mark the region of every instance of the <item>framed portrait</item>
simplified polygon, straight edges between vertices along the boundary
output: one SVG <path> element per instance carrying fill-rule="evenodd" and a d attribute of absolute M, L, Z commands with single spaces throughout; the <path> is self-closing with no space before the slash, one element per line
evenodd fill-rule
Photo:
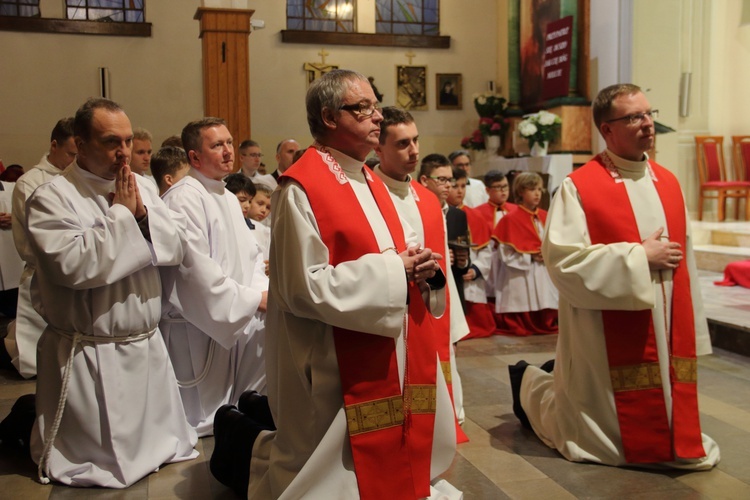
<path fill-rule="evenodd" d="M 427 66 L 396 66 L 397 76 L 397 96 L 396 101 L 397 105 L 406 110 L 427 110 L 426 83 Z"/>
<path fill-rule="evenodd" d="M 438 73 L 436 76 L 436 88 L 435 92 L 436 98 L 436 108 L 439 110 L 462 110 L 462 74 L 454 74 Z"/>

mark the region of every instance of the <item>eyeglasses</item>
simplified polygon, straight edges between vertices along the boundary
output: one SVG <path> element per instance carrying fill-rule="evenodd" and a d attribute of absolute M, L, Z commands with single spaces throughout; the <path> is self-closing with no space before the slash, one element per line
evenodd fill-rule
<path fill-rule="evenodd" d="M 606 120 L 606 123 L 610 123 L 618 121 L 628 121 L 628 125 L 636 126 L 640 125 L 647 116 L 652 121 L 658 118 L 658 110 L 653 109 L 643 113 L 635 113 L 624 116 L 616 119 Z"/>
<path fill-rule="evenodd" d="M 454 186 L 456 185 L 456 181 L 454 178 L 450 177 L 445 177 L 439 176 L 441 177 L 428 176 L 428 178 L 433 180 L 440 185 L 447 185 Z"/>
<path fill-rule="evenodd" d="M 487 188 L 493 191 L 508 191 L 510 187 L 509 185 L 492 185 L 494 186 L 490 186 Z"/>
<path fill-rule="evenodd" d="M 375 111 L 380 111 L 380 105 L 376 102 L 372 103 L 365 101 L 354 104 L 342 105 L 338 110 L 344 110 L 351 111 L 358 115 L 368 117 L 373 115 Z"/>
<path fill-rule="evenodd" d="M 264 154 L 260 153 L 249 153 L 247 154 L 242 155 L 244 156 L 248 156 L 254 158 L 262 158 Z"/>

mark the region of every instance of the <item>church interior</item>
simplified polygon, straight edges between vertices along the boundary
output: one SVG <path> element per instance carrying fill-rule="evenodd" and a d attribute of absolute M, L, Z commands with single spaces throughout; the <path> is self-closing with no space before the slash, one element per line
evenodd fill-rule
<path fill-rule="evenodd" d="M 459 342 L 455 351 L 463 385 L 468 443 L 459 445 L 452 467 L 442 476 L 463 492 L 466 499 L 535 498 L 750 498 L 750 302 L 750 288 L 717 285 L 729 264 L 750 259 L 750 194 L 724 201 L 704 195 L 714 167 L 722 169 L 720 181 L 750 181 L 750 147 L 741 146 L 741 136 L 750 136 L 750 95 L 744 82 L 750 79 L 750 0 L 439 0 L 439 36 L 378 36 L 375 0 L 338 0 L 339 5 L 355 4 L 348 33 L 304 31 L 291 24 L 292 0 L 143 0 L 145 26 L 127 31 L 95 27 L 129 23 L 66 22 L 65 1 L 39 0 L 40 17 L 22 21 L 0 14 L 0 73 L 4 81 L 0 99 L 0 163 L 33 167 L 49 145 L 49 131 L 56 121 L 72 114 L 90 96 L 105 96 L 122 105 L 133 125 L 150 130 L 156 146 L 190 121 L 209 115 L 225 117 L 236 144 L 248 138 L 260 143 L 269 174 L 275 169 L 274 152 L 279 141 L 294 137 L 303 147 L 312 143 L 303 99 L 310 80 L 335 67 L 356 70 L 370 78 L 382 98 L 381 105 L 409 108 L 418 125 L 421 157 L 434 152 L 448 155 L 472 137 L 480 118 L 474 103 L 479 93 L 495 93 L 508 101 L 500 144 L 471 150 L 474 177 L 508 162 L 524 162 L 546 170 L 549 191 L 568 173 L 605 147 L 590 118 L 590 102 L 601 88 L 627 81 L 642 87 L 663 126 L 651 155 L 677 176 L 684 193 L 714 353 L 698 359 L 700 424 L 721 446 L 721 463 L 709 472 L 687 472 L 615 467 L 568 462 L 518 423 L 513 414 L 508 367 L 521 359 L 537 365 L 555 357 L 555 335 L 522 337 L 498 335 Z M 38 484 L 35 465 L 26 457 L 0 451 L 0 496 L 7 498 L 234 498 L 233 492 L 212 477 L 207 466 L 215 441 L 210 437 L 199 439 L 197 460 L 167 465 L 124 491 Z M 553 20 L 570 17 L 572 29 L 564 93 L 549 98 L 546 89 L 528 84 L 528 50 L 546 10 L 555 11 Z M 562 117 L 562 124 L 545 157 L 532 157 L 517 127 L 524 115 L 546 109 Z M 19 396 L 34 392 L 35 383 L 8 369 L 0 369 L 0 421 Z M 405 75 L 421 86 L 421 95 L 405 97 Z M 708 154 L 696 137 L 722 138 Z M 457 99 L 442 96 L 448 79 Z M 0 332 L 11 319 L 0 315 Z"/>

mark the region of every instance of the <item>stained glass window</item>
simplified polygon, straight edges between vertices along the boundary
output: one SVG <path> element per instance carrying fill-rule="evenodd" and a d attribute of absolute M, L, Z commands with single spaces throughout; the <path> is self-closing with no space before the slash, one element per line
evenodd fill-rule
<path fill-rule="evenodd" d="M 92 20 L 108 22 L 117 22 L 140 23 L 145 22 L 144 15 L 144 0 L 66 0 L 66 10 L 67 18 L 73 20 Z"/>
<path fill-rule="evenodd" d="M 320 31 L 331 32 L 356 32 L 355 17 L 356 0 L 287 0 L 287 29 L 292 30 Z"/>
<path fill-rule="evenodd" d="M 426 35 L 439 36 L 439 0 L 376 0 L 376 32 L 403 35 Z"/>
<path fill-rule="evenodd" d="M 0 15 L 7 16 L 32 17 L 40 17 L 39 0 L 0 0 Z"/>

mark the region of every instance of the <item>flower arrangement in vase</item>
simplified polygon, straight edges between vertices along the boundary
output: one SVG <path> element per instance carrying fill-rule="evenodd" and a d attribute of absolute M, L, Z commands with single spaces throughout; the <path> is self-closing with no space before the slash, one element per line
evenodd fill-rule
<path fill-rule="evenodd" d="M 527 140 L 532 151 L 535 151 L 535 145 L 539 149 L 544 150 L 542 154 L 546 154 L 546 150 L 549 143 L 555 139 L 560 131 L 561 119 L 558 115 L 543 110 L 527 116 L 518 124 L 518 130 L 521 136 Z"/>
<path fill-rule="evenodd" d="M 478 128 L 472 132 L 471 136 L 466 137 L 461 141 L 461 145 L 464 149 L 497 151 L 500 147 L 504 135 L 509 126 L 509 122 L 504 115 L 507 101 L 505 98 L 494 93 L 486 92 L 474 95 L 474 106 L 480 117 Z"/>

